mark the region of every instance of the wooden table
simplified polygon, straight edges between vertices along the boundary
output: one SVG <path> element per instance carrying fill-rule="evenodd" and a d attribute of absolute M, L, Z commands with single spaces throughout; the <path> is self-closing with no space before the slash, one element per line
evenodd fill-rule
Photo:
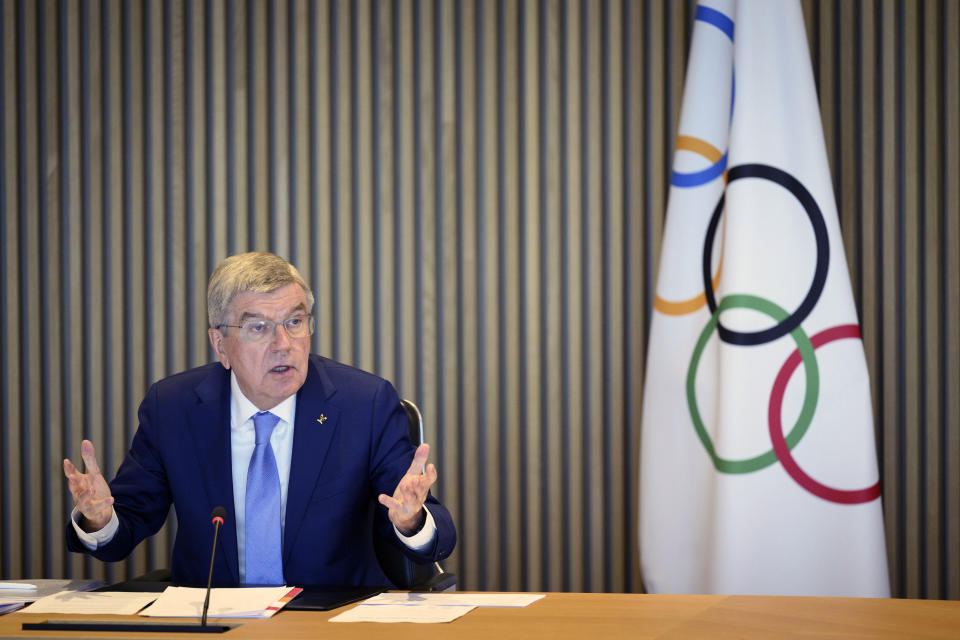
<path fill-rule="evenodd" d="M 478 608 L 449 624 L 328 623 L 329 618 L 354 604 L 333 612 L 282 611 L 270 619 L 250 621 L 224 634 L 177 634 L 178 639 L 215 638 L 237 639 L 256 638 L 392 639 L 405 638 L 486 639 L 571 638 L 594 640 L 601 638 L 686 638 L 690 637 L 735 638 L 845 637 L 872 638 L 960 638 L 960 601 L 833 598 L 684 595 L 597 594 L 553 593 L 525 608 Z M 21 623 L 58 618 L 79 618 L 75 615 L 24 614 L 19 612 L 0 616 L 0 638 L 76 638 L 92 636 L 77 632 L 21 631 Z M 163 634 L 103 633 L 96 637 L 113 638 L 157 638 Z M 94 619 L 125 619 L 120 616 L 90 616 Z"/>

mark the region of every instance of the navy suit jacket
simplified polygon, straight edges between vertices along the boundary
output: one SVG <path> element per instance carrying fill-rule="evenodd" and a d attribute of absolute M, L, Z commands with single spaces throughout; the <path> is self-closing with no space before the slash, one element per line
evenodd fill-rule
<path fill-rule="evenodd" d="M 431 495 L 426 503 L 438 527 L 434 543 L 425 552 L 415 552 L 399 542 L 376 495 L 391 495 L 411 463 L 414 450 L 408 438 L 407 418 L 392 385 L 379 377 L 312 354 L 305 383 L 298 392 L 283 539 L 283 574 L 289 585 L 389 585 L 376 559 L 373 544 L 374 527 L 417 562 L 428 562 L 446 558 L 455 546 L 456 533 L 450 513 Z M 160 530 L 173 503 L 178 525 L 171 563 L 172 581 L 182 584 L 206 584 L 213 533 L 210 514 L 215 506 L 224 506 L 228 516 L 221 530 L 214 563 L 213 584 L 236 585 L 239 580 L 230 437 L 230 372 L 217 362 L 166 378 L 152 385 L 139 408 L 139 426 L 127 455 L 110 485 L 120 526 L 113 539 L 95 551 L 87 551 L 68 522 L 67 543 L 69 550 L 88 553 L 105 562 L 124 559 L 140 541 Z"/>

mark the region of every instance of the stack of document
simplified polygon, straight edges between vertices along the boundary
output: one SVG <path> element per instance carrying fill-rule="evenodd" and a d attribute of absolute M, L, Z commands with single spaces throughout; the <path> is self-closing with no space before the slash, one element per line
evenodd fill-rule
<path fill-rule="evenodd" d="M 252 587 L 250 588 L 215 588 L 211 590 L 209 607 L 207 615 L 211 618 L 267 618 L 272 616 L 303 590 L 301 588 L 281 587 Z M 149 608 L 143 611 L 140 615 L 155 617 L 201 617 L 206 593 L 205 588 L 171 587 L 166 589 Z"/>
<path fill-rule="evenodd" d="M 384 593 L 364 601 L 355 607 L 330 619 L 331 622 L 414 622 L 427 623 L 450 622 L 462 616 L 477 607 L 524 607 L 544 597 L 544 594 L 470 593 L 433 592 L 429 593 L 410 592 L 412 593 Z"/>
<path fill-rule="evenodd" d="M 134 615 L 157 597 L 157 593 L 129 592 L 90 592 L 63 591 L 39 599 L 24 609 L 24 613 L 60 613 L 106 615 L 112 614 L 123 615 Z"/>
<path fill-rule="evenodd" d="M 104 615 L 109 614 L 132 615 L 138 612 L 143 616 L 158 617 L 201 617 L 207 589 L 170 586 L 163 593 L 137 592 L 86 592 L 64 591 L 38 599 L 23 611 L 30 613 L 64 613 Z M 207 617 L 214 618 L 264 618 L 271 617 L 300 592 L 301 588 L 279 587 L 263 588 L 215 588 L 211 590 Z"/>
<path fill-rule="evenodd" d="M 98 581 L 86 580 L 38 579 L 26 582 L 0 581 L 0 615 L 20 609 L 27 604 L 48 596 L 65 590 L 74 591 L 83 591 L 93 589 L 103 585 Z"/>

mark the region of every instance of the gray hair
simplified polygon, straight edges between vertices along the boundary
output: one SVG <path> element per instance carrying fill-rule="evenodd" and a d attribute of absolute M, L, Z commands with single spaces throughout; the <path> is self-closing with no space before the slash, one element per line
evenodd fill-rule
<path fill-rule="evenodd" d="M 207 308 L 210 327 L 215 328 L 226 322 L 225 314 L 234 297 L 239 294 L 248 292 L 257 293 L 269 293 L 292 283 L 298 284 L 304 291 L 308 310 L 313 309 L 314 297 L 310 289 L 295 267 L 280 256 L 266 252 L 249 252 L 228 257 L 219 264 L 210 276 L 207 291 Z"/>

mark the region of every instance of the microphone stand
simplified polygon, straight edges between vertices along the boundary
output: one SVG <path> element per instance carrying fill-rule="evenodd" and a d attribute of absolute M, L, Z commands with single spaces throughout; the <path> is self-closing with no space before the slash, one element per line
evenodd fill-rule
<path fill-rule="evenodd" d="M 213 512 L 212 522 L 214 523 L 215 531 L 208 575 L 208 580 L 204 603 L 202 613 L 201 626 L 205 627 L 207 624 L 207 618 L 212 582 L 212 575 L 214 566 L 215 552 L 218 536 L 219 529 L 224 520 L 225 510 L 221 507 L 216 507 Z"/>
<path fill-rule="evenodd" d="M 24 622 L 21 626 L 21 630 L 59 630 L 93 632 L 100 631 L 153 632 L 169 634 L 182 632 L 187 633 L 223 633 L 238 625 L 207 625 L 207 619 L 216 546 L 219 529 L 224 522 L 226 511 L 221 505 L 213 510 L 211 515 L 215 530 L 205 599 L 203 607 L 201 624 L 197 627 L 196 623 L 111 621 L 65 620 L 49 620 L 41 622 Z"/>

